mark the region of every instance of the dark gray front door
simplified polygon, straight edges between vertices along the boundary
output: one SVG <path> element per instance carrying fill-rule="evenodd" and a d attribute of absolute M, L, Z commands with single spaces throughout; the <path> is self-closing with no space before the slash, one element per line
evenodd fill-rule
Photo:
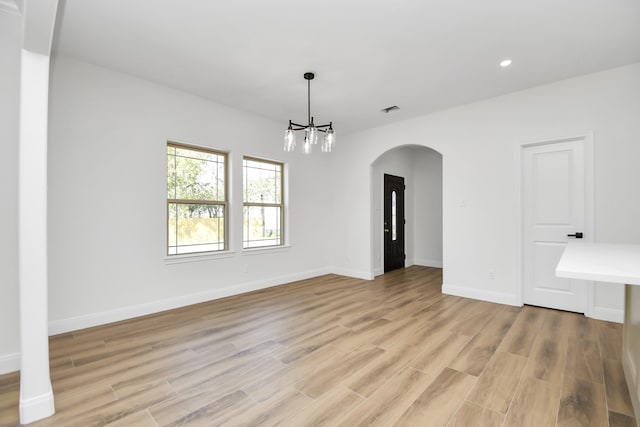
<path fill-rule="evenodd" d="M 403 268 L 405 265 L 404 231 L 405 225 L 404 210 L 404 178 L 386 174 L 384 176 L 384 270 L 385 272 L 399 268 Z"/>

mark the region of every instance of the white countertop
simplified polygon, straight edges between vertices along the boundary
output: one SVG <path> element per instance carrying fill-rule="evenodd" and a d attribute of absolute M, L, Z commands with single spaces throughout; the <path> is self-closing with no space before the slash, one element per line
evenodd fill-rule
<path fill-rule="evenodd" d="M 640 245 L 595 243 L 571 241 L 567 245 L 556 269 L 556 276 L 560 277 L 596 281 L 619 283 L 634 285 L 640 285 Z"/>

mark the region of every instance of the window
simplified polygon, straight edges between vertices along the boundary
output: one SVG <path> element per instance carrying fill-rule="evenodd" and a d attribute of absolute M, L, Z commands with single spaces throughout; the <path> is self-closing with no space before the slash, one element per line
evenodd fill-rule
<path fill-rule="evenodd" d="M 243 248 L 251 248 L 282 245 L 284 243 L 283 236 L 283 164 L 276 162 L 247 157 L 243 157 Z"/>
<path fill-rule="evenodd" d="M 226 169 L 227 157 L 225 153 L 168 142 L 167 149 L 168 172 L 167 189 L 167 216 L 168 220 L 167 231 L 167 254 L 171 255 L 217 251 L 227 249 L 227 212 Z"/>
<path fill-rule="evenodd" d="M 391 225 L 392 236 L 392 240 L 395 241 L 397 240 L 397 213 L 396 209 L 397 201 L 397 193 L 394 189 L 391 194 L 391 219 L 392 227 Z"/>

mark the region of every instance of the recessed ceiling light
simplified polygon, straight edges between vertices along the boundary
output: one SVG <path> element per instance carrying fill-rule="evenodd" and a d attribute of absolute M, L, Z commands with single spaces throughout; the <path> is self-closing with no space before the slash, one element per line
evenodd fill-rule
<path fill-rule="evenodd" d="M 510 66 L 512 64 L 512 60 L 508 58 L 506 59 L 505 59 L 500 62 L 500 66 L 504 68 Z"/>

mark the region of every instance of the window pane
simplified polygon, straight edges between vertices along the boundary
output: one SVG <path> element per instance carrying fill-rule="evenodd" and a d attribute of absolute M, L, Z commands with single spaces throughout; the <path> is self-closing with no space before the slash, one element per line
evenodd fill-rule
<path fill-rule="evenodd" d="M 176 168 L 175 147 L 167 146 L 168 151 L 167 160 L 168 161 L 167 168 L 168 172 L 167 177 L 167 186 L 168 198 L 175 199 L 176 191 L 176 187 L 177 175 Z"/>
<path fill-rule="evenodd" d="M 225 201 L 224 169 L 225 156 L 214 153 L 179 147 L 168 146 L 167 155 L 168 159 L 168 199 Z"/>
<path fill-rule="evenodd" d="M 397 240 L 397 223 L 396 204 L 397 194 L 395 190 L 391 192 L 391 225 L 392 239 L 393 241 Z"/>
<path fill-rule="evenodd" d="M 224 216 L 225 210 L 224 205 L 184 204 L 169 203 L 168 228 L 168 251 L 169 255 L 199 252 L 225 250 L 224 238 L 225 232 Z"/>
<path fill-rule="evenodd" d="M 249 248 L 278 245 L 282 245 L 281 230 L 281 207 L 245 206 L 243 218 L 243 248 Z"/>
<path fill-rule="evenodd" d="M 268 162 L 261 162 L 253 160 L 244 159 L 243 170 L 244 175 L 243 192 L 243 201 L 249 203 L 271 203 L 280 204 L 282 200 L 281 190 L 282 170 L 282 165 Z"/>
<path fill-rule="evenodd" d="M 168 215 L 168 244 L 169 248 L 177 246 L 177 235 L 178 213 L 178 204 L 169 204 Z"/>
<path fill-rule="evenodd" d="M 216 185 L 217 195 L 217 201 L 221 201 L 225 200 L 225 181 L 224 183 L 225 175 L 225 168 L 224 160 L 217 163 Z"/>

